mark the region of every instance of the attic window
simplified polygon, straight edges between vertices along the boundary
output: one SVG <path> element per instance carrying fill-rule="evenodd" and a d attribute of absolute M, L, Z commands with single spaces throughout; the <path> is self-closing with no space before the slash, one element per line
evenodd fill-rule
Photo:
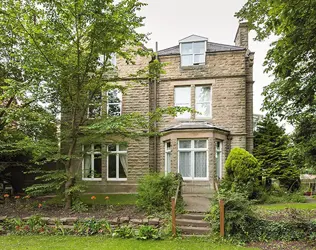
<path fill-rule="evenodd" d="M 181 66 L 204 65 L 205 63 L 205 58 L 206 44 L 205 40 L 200 42 L 180 43 L 181 49 Z"/>

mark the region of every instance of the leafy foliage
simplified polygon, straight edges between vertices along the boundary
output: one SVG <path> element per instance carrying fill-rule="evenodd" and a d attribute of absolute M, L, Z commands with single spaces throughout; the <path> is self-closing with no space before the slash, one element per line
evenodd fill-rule
<path fill-rule="evenodd" d="M 142 240 L 147 240 L 152 239 L 157 240 L 162 238 L 162 231 L 160 229 L 154 228 L 151 226 L 144 225 L 140 226 L 137 233 L 136 234 L 136 238 Z"/>
<path fill-rule="evenodd" d="M 175 196 L 178 184 L 182 182 L 182 177 L 178 174 L 171 173 L 167 175 L 155 174 L 150 174 L 144 177 L 139 181 L 138 190 L 138 198 L 136 203 L 138 207 L 150 213 L 161 212 L 166 212 L 171 210 L 171 197 Z M 177 199 L 177 210 L 183 210 L 183 198 L 180 192 Z"/>
<path fill-rule="evenodd" d="M 290 143 L 289 138 L 286 134 L 284 128 L 279 127 L 276 120 L 268 116 L 267 116 L 258 123 L 257 129 L 254 133 L 254 147 L 253 154 L 258 160 L 260 164 L 262 171 L 262 176 L 265 181 L 265 187 L 270 190 L 272 183 L 272 179 L 276 179 L 280 181 L 280 185 L 287 189 L 293 190 L 299 188 L 300 181 L 299 178 L 299 171 L 296 166 L 292 165 L 289 154 Z"/>
<path fill-rule="evenodd" d="M 220 217 L 219 200 L 222 199 L 225 201 L 225 234 L 229 236 L 236 236 L 241 237 L 247 234 L 248 224 L 254 220 L 254 214 L 251 207 L 251 203 L 248 199 L 247 194 L 244 194 L 231 191 L 226 191 L 222 189 L 221 190 L 218 195 L 214 196 L 211 201 L 211 206 L 209 215 L 207 216 L 207 220 L 211 221 L 212 230 L 219 232 L 220 228 Z"/>
<path fill-rule="evenodd" d="M 294 132 L 292 135 L 292 139 L 295 147 L 291 150 L 291 156 L 294 164 L 304 171 L 303 172 L 312 174 L 316 172 L 316 119 L 315 115 L 309 114 L 311 115 L 306 115 L 302 116 L 299 122 L 297 122 Z"/>
<path fill-rule="evenodd" d="M 219 232 L 219 199 L 223 199 L 225 202 L 225 235 L 229 238 L 234 238 L 245 242 L 254 241 L 270 241 L 274 240 L 283 241 L 308 240 L 313 240 L 314 234 L 316 227 L 316 223 L 306 219 L 294 211 L 291 212 L 291 220 L 287 220 L 275 221 L 262 218 L 253 209 L 252 202 L 248 200 L 247 195 L 244 193 L 228 192 L 224 190 L 220 190 L 218 196 L 213 198 L 211 205 L 210 211 L 207 218 L 211 223 L 214 232 Z"/>
<path fill-rule="evenodd" d="M 242 192 L 246 191 L 250 197 L 252 196 L 255 190 L 255 188 L 259 185 L 258 181 L 258 177 L 260 173 L 260 170 L 258 162 L 256 158 L 244 149 L 238 148 L 233 148 L 229 154 L 225 163 L 225 175 L 221 185 L 223 189 Z"/>
<path fill-rule="evenodd" d="M 264 104 L 264 108 L 273 114 L 283 117 L 292 122 L 299 121 L 302 114 L 315 114 L 316 110 L 316 100 L 315 96 L 316 90 L 316 73 L 315 71 L 316 63 L 315 59 L 316 55 L 316 35 L 314 31 L 316 28 L 316 1 L 304 0 L 299 1 L 293 0 L 249 0 L 236 15 L 240 19 L 248 20 L 250 28 L 257 32 L 256 39 L 260 41 L 265 39 L 272 35 L 277 35 L 277 41 L 272 43 L 265 60 L 266 71 L 273 73 L 275 77 L 274 81 L 270 85 L 266 87 L 263 93 L 265 97 Z"/>

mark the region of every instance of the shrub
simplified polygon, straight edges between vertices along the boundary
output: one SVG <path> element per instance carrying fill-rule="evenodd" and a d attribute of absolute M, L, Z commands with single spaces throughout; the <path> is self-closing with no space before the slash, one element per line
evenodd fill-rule
<path fill-rule="evenodd" d="M 213 198 L 211 208 L 207 218 L 211 223 L 213 232 L 218 233 L 220 229 L 219 220 L 220 213 L 219 212 L 219 199 L 223 199 L 225 202 L 225 236 L 229 238 L 234 238 L 238 240 L 247 242 L 250 241 L 270 241 L 275 240 L 279 241 L 313 240 L 315 236 L 316 228 L 316 222 L 313 222 L 303 217 L 300 213 L 291 210 L 291 220 L 273 221 L 260 218 L 254 213 L 252 206 L 252 202 L 247 199 L 247 195 L 230 191 L 223 192 L 223 190 L 220 190 L 220 194 L 216 197 Z"/>
<path fill-rule="evenodd" d="M 276 190 L 268 192 L 262 194 L 262 195 L 259 202 L 262 203 L 270 204 L 279 203 L 287 203 L 291 202 L 304 203 L 306 202 L 306 198 L 299 192 L 290 193 L 280 190 L 276 191 Z"/>
<path fill-rule="evenodd" d="M 149 213 L 162 212 L 166 212 L 171 210 L 171 197 L 175 195 L 176 191 L 179 182 L 180 180 L 180 189 L 181 191 L 181 187 L 182 177 L 178 174 L 173 174 L 171 173 L 167 175 L 151 174 L 146 176 L 140 180 L 138 188 L 138 197 L 136 203 L 139 208 L 144 210 Z M 179 195 L 177 201 L 177 210 L 183 210 L 183 199 L 180 191 Z"/>
<path fill-rule="evenodd" d="M 88 219 L 90 220 L 78 221 L 74 224 L 74 232 L 78 235 L 82 235 L 87 236 L 91 235 L 100 234 L 111 233 L 112 231 L 110 224 L 106 221 L 104 220 Z"/>
<path fill-rule="evenodd" d="M 152 226 L 141 225 L 136 235 L 136 238 L 142 240 L 154 239 L 157 240 L 162 238 L 162 233 L 160 229 L 153 228 Z"/>
<path fill-rule="evenodd" d="M 229 154 L 225 164 L 225 176 L 222 182 L 222 187 L 227 190 L 230 190 L 234 192 L 247 192 L 250 197 L 255 195 L 256 188 L 259 186 L 258 177 L 260 172 L 260 168 L 257 160 L 255 157 L 245 150 L 240 148 L 233 148 Z"/>
<path fill-rule="evenodd" d="M 255 216 L 251 206 L 252 204 L 247 198 L 247 194 L 237 193 L 236 192 L 220 190 L 219 194 L 211 200 L 211 206 L 209 214 L 207 218 L 211 223 L 213 232 L 219 232 L 220 228 L 220 218 L 219 199 L 223 199 L 225 203 L 225 235 L 236 236 L 241 237 L 247 234 L 247 230 L 248 226 L 255 218 Z"/>
<path fill-rule="evenodd" d="M 112 236 L 114 237 L 127 238 L 131 238 L 135 236 L 134 231 L 132 227 L 128 225 L 125 225 L 120 227 L 116 229 L 115 230 L 115 231 Z"/>

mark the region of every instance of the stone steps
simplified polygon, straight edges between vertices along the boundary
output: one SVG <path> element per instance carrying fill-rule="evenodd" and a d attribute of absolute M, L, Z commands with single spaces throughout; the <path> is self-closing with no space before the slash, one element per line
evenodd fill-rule
<path fill-rule="evenodd" d="M 197 220 L 181 219 L 177 219 L 176 221 L 177 225 L 182 226 L 200 227 L 209 227 L 209 223 L 205 221 L 201 220 Z"/>
<path fill-rule="evenodd" d="M 182 234 L 188 236 L 186 237 L 193 236 L 203 236 L 207 235 L 211 232 L 210 223 L 206 221 L 203 220 L 205 216 L 205 214 L 199 213 L 190 213 L 188 214 L 183 214 L 178 216 L 176 220 L 177 228 L 181 230 Z"/>

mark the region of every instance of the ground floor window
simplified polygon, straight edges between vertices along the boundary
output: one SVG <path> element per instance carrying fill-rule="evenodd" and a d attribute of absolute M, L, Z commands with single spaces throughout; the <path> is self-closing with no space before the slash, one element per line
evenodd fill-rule
<path fill-rule="evenodd" d="M 178 140 L 178 170 L 182 177 L 187 180 L 191 179 L 202 180 L 208 180 L 208 141 L 201 139 L 194 140 Z"/>
<path fill-rule="evenodd" d="M 223 143 L 220 141 L 216 141 L 216 152 L 215 156 L 216 160 L 216 176 L 218 179 L 222 179 L 223 175 L 223 170 L 222 158 L 223 154 L 222 156 L 223 151 L 222 153 Z"/>
<path fill-rule="evenodd" d="M 166 174 L 171 172 L 171 142 L 165 142 L 165 172 Z"/>
<path fill-rule="evenodd" d="M 84 154 L 82 166 L 82 179 L 85 180 L 102 180 L 102 160 L 101 149 L 101 145 L 96 145 L 92 144 L 92 145 L 83 146 L 83 150 Z"/>
<path fill-rule="evenodd" d="M 127 161 L 127 147 L 124 145 L 115 144 L 117 145 L 109 145 L 108 148 L 107 167 L 108 165 L 108 180 L 117 180 L 121 181 L 127 179 L 127 166 L 128 168 Z"/>

